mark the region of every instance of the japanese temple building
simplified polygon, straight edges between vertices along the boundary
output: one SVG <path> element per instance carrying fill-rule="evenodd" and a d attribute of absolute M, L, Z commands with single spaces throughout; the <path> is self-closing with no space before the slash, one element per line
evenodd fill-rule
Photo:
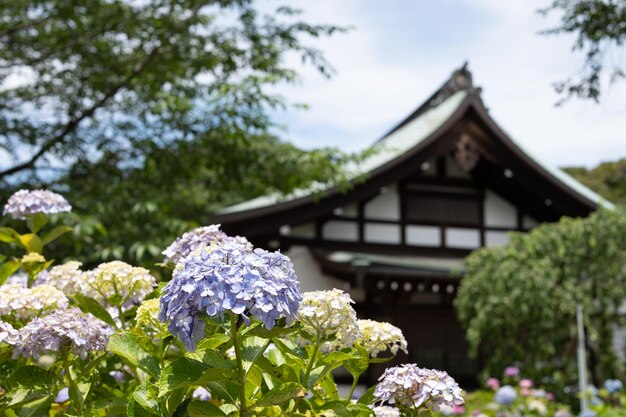
<path fill-rule="evenodd" d="M 472 381 L 479 362 L 468 358 L 464 333 L 457 321 L 452 303 L 462 276 L 463 259 L 475 248 L 507 244 L 509 231 L 528 231 L 540 223 L 557 221 L 561 216 L 586 216 L 605 202 L 602 198 L 558 169 L 545 165 L 522 148 L 492 119 L 468 70 L 464 67 L 453 72 L 450 79 L 419 107 L 374 144 L 376 152 L 353 171 L 362 177 L 347 191 L 319 186 L 286 196 L 268 195 L 224 209 L 215 219 L 226 233 L 244 235 L 257 246 L 284 252 L 291 257 L 303 290 L 342 288 L 351 294 L 360 317 L 391 322 L 402 329 L 409 343 L 409 355 L 399 355 L 399 362 L 414 362 L 421 366 L 447 370 L 460 381 Z"/>

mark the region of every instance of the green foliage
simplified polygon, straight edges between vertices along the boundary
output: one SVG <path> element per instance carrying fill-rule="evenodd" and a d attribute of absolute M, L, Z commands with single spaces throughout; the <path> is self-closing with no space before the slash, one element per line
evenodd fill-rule
<path fill-rule="evenodd" d="M 560 24 L 555 28 L 544 32 L 544 34 L 573 34 L 576 38 L 572 49 L 584 52 L 585 62 L 576 77 L 567 79 L 554 84 L 556 91 L 563 96 L 563 100 L 574 97 L 598 101 L 601 94 L 602 86 L 606 71 L 611 82 L 624 77 L 624 69 L 620 61 L 611 68 L 605 69 L 608 63 L 608 52 L 613 48 L 621 48 L 626 38 L 626 3 L 622 0 L 552 0 L 552 4 L 539 12 L 546 14 L 553 12 L 560 13 Z"/>
<path fill-rule="evenodd" d="M 487 372 L 494 376 L 501 373 L 505 366 L 515 363 L 520 365 L 526 375 L 537 380 L 548 379 L 554 386 L 575 385 L 576 371 L 576 327 L 575 312 L 577 304 L 583 305 L 590 367 L 596 385 L 606 377 L 623 376 L 624 368 L 612 349 L 613 327 L 624 320 L 619 310 L 626 297 L 626 242 L 626 218 L 621 211 L 601 210 L 585 219 L 562 218 L 558 223 L 541 225 L 528 234 L 512 233 L 510 243 L 504 247 L 480 249 L 472 253 L 466 260 L 466 273 L 461 283 L 455 303 L 461 323 L 466 327 L 468 339 L 474 354 L 482 351 Z"/>
<path fill-rule="evenodd" d="M 327 76 L 332 71 L 320 52 L 306 45 L 306 40 L 345 30 L 336 26 L 312 24 L 303 21 L 296 10 L 284 6 L 267 15 L 259 11 L 254 0 L 223 0 L 213 3 L 194 0 L 175 1 L 41 0 L 0 1 L 0 114 L 0 149 L 12 156 L 13 165 L 0 167 L 0 194 L 6 198 L 22 184 L 27 188 L 41 186 L 57 189 L 72 198 L 76 213 L 91 213 L 87 216 L 75 215 L 74 239 L 67 237 L 54 245 L 58 260 L 76 256 L 89 266 L 112 258 L 152 267 L 161 252 L 177 235 L 208 222 L 216 209 L 267 193 L 287 193 L 315 181 L 347 185 L 340 165 L 354 158 L 332 149 L 303 151 L 267 133 L 276 130 L 267 112 L 287 104 L 283 98 L 269 92 L 277 84 L 296 81 L 298 73 L 286 63 L 295 55 Z M 42 238 L 52 240 L 62 234 L 62 229 Z M 30 242 L 35 251 L 38 241 Z"/>
<path fill-rule="evenodd" d="M 592 169 L 588 169 L 583 167 L 567 167 L 563 170 L 593 190 L 613 203 L 622 206 L 626 206 L 626 159 L 622 159 L 614 162 L 608 162 L 602 163 Z"/>
<path fill-rule="evenodd" d="M 147 142 L 169 145 L 175 142 L 188 140 L 217 126 L 228 125 L 250 132 L 267 127 L 266 108 L 283 105 L 282 98 L 266 92 L 266 87 L 296 80 L 296 72 L 286 64 L 286 55 L 294 53 L 326 75 L 331 71 L 320 52 L 303 44 L 304 38 L 329 35 L 342 29 L 335 26 L 310 24 L 299 19 L 297 10 L 279 6 L 271 15 L 258 12 L 254 0 L 224 0 L 213 2 L 195 0 L 171 1 L 45 0 L 34 2 L 27 0 L 3 0 L 0 9 L 0 82 L 4 83 L 0 96 L 0 133 L 2 148 L 14 157 L 15 164 L 0 170 L 0 179 L 20 172 L 45 167 L 42 163 L 51 157 L 66 160 L 131 150 L 134 157 L 145 155 L 141 144 Z"/>
<path fill-rule="evenodd" d="M 103 227 L 80 231 L 72 242 L 56 249 L 60 257 L 74 256 L 84 260 L 89 264 L 120 258 L 135 264 L 150 266 L 161 260 L 161 251 L 179 235 L 201 225 L 211 224 L 210 218 L 219 208 L 269 193 L 286 193 L 308 185 L 311 181 L 341 183 L 347 180 L 341 167 L 353 157 L 330 150 L 303 151 L 266 134 L 250 135 L 224 128 L 199 136 L 188 142 L 179 142 L 163 148 L 154 145 L 140 166 L 123 168 L 123 160 L 116 161 L 114 157 L 102 159 L 99 163 L 77 163 L 65 177 L 59 179 L 57 186 L 61 188 L 69 187 L 68 195 L 76 211 L 91 214 Z"/>

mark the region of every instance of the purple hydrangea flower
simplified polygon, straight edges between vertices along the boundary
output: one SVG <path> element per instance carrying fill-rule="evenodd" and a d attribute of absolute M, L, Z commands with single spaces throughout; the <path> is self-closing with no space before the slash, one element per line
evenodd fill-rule
<path fill-rule="evenodd" d="M 191 397 L 200 401 L 210 401 L 212 398 L 211 392 L 202 387 L 199 387 L 194 390 Z"/>
<path fill-rule="evenodd" d="M 591 410 L 586 410 L 581 412 L 580 411 L 579 417 L 597 417 L 597 413 L 595 411 Z"/>
<path fill-rule="evenodd" d="M 510 367 L 505 368 L 504 372 L 504 376 L 508 377 L 512 377 L 519 376 L 520 372 L 519 368 L 512 366 L 508 366 Z"/>
<path fill-rule="evenodd" d="M 10 214 L 15 219 L 24 219 L 28 216 L 40 213 L 49 214 L 65 212 L 71 211 L 71 206 L 64 197 L 56 193 L 46 190 L 41 189 L 32 191 L 26 190 L 20 190 L 15 193 L 9 198 L 7 203 L 4 208 L 4 215 Z"/>
<path fill-rule="evenodd" d="M 176 264 L 191 253 L 198 249 L 205 247 L 217 246 L 225 244 L 238 244 L 244 246 L 247 251 L 252 251 L 252 245 L 248 240 L 240 236 L 231 237 L 220 230 L 220 224 L 197 228 L 180 236 L 161 253 L 165 255 L 164 264 L 172 263 Z"/>
<path fill-rule="evenodd" d="M 169 330 L 180 339 L 190 351 L 195 350 L 196 343 L 204 336 L 204 323 L 199 316 L 203 312 L 210 316 L 221 316 L 227 311 L 241 316 L 248 322 L 248 316 L 252 316 L 262 321 L 266 328 L 272 329 L 277 319 L 286 318 L 288 324 L 295 320 L 299 305 L 302 299 L 293 266 L 288 257 L 279 253 L 273 253 L 260 249 L 250 252 L 240 245 L 225 244 L 210 251 L 198 251 L 187 256 L 175 269 L 172 280 L 162 289 L 159 317 L 160 321 L 170 321 Z"/>
<path fill-rule="evenodd" d="M 85 314 L 76 308 L 58 310 L 48 315 L 35 319 L 19 330 L 18 338 L 13 351 L 15 357 L 23 356 L 36 359 L 44 353 L 61 351 L 65 349 L 71 349 L 75 354 L 84 360 L 91 351 L 105 350 L 109 336 L 114 331 L 111 327 L 93 316 Z"/>
<path fill-rule="evenodd" d="M 453 378 L 443 371 L 420 368 L 413 364 L 407 364 L 399 366 L 388 368 L 379 379 L 379 382 L 374 391 L 374 397 L 384 403 L 395 404 L 405 407 L 417 408 L 424 405 L 436 411 L 443 405 L 451 407 L 465 403 L 460 388 Z"/>
<path fill-rule="evenodd" d="M 68 387 L 63 387 L 57 394 L 54 401 L 56 403 L 63 403 L 69 400 L 69 391 Z"/>
<path fill-rule="evenodd" d="M 505 385 L 498 389 L 495 394 L 494 399 L 495 402 L 505 406 L 507 406 L 513 403 L 517 397 L 517 392 L 513 387 L 509 385 Z"/>

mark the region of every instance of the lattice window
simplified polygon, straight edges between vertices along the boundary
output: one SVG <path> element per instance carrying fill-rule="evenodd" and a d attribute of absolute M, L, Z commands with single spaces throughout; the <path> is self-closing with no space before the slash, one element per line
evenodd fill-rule
<path fill-rule="evenodd" d="M 479 226 L 481 221 L 481 205 L 479 199 L 474 196 L 461 195 L 431 194 L 407 194 L 405 202 L 405 213 L 406 221 L 411 222 L 429 224 L 458 225 L 471 226 Z"/>

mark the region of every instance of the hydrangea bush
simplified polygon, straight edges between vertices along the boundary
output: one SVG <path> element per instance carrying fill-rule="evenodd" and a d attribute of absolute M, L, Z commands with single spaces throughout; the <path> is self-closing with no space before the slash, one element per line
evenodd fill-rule
<path fill-rule="evenodd" d="M 553 393 L 535 386 L 534 382 L 520 375 L 520 370 L 516 367 L 510 366 L 505 369 L 501 378 L 491 377 L 485 381 L 486 389 L 477 390 L 466 395 L 464 406 L 442 407 L 438 414 L 442 416 L 456 415 L 460 417 L 574 417 L 568 405 L 556 402 Z"/>
<path fill-rule="evenodd" d="M 63 225 L 45 230 L 51 215 L 58 216 L 72 208 L 60 195 L 41 190 L 18 192 L 8 200 L 4 213 L 25 220 L 28 230 L 24 235 L 13 229 L 0 228 L 0 241 L 25 249 L 23 257 L 0 260 L 0 416 L 300 416 L 417 416 L 461 406 L 464 401 L 458 384 L 445 372 L 407 364 L 387 369 L 376 386 L 370 388 L 358 400 L 352 398 L 359 379 L 372 363 L 381 363 L 393 358 L 400 351 L 407 352 L 407 343 L 400 329 L 390 324 L 358 319 L 348 294 L 338 290 L 301 293 L 292 261 L 281 253 L 256 249 L 244 238 L 227 236 L 215 224 L 183 234 L 164 251 L 163 267 L 172 269 L 172 280 L 160 284 L 148 270 L 117 261 L 102 264 L 91 270 L 84 270 L 78 260 L 55 265 L 45 255 L 45 246 L 71 229 Z M 345 396 L 339 394 L 332 371 L 343 367 L 352 377 L 352 390 Z"/>

